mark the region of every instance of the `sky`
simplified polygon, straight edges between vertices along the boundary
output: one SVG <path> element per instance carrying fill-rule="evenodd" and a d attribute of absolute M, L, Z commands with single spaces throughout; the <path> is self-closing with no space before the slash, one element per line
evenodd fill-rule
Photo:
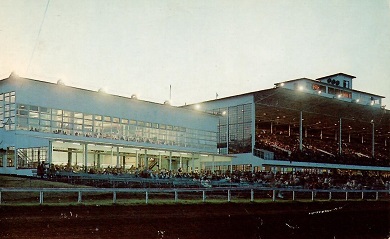
<path fill-rule="evenodd" d="M 182 105 L 215 99 L 217 94 L 221 98 L 275 87 L 274 83 L 301 78 L 314 79 L 340 72 L 355 76 L 353 89 L 385 96 L 383 104 L 390 109 L 390 0 L 273 0 L 220 0 L 191 0 L 185 1 L 161 0 L 0 0 L 0 79 L 6 78 L 13 72 L 20 76 L 54 83 L 60 79 L 67 85 L 94 90 L 102 88 L 108 93 L 125 96 L 137 94 L 139 99 L 161 103 L 171 98 L 172 105 Z"/>

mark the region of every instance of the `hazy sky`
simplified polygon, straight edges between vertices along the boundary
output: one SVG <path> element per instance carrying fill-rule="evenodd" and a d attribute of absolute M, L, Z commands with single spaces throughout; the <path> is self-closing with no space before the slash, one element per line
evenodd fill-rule
<path fill-rule="evenodd" d="M 179 105 L 214 99 L 217 92 L 220 98 L 274 87 L 273 83 L 304 77 L 312 79 L 340 72 L 356 76 L 354 83 L 355 89 L 388 97 L 382 102 L 390 109 L 390 0 L 337 0 L 333 1 L 315 0 L 274 1 L 266 0 L 179 1 L 83 0 L 49 0 L 26 0 L 0 0 L 0 79 L 8 77 L 13 70 L 20 76 L 53 82 L 62 79 L 66 84 L 93 90 L 105 88 L 108 93 L 130 96 L 136 92 L 141 99 L 162 103 L 169 98 L 169 88 L 172 84 L 172 105 Z"/>

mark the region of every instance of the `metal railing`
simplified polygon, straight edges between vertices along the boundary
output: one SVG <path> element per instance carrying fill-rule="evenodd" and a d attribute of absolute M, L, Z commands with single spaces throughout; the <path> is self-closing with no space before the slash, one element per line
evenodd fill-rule
<path fill-rule="evenodd" d="M 77 203 L 82 203 L 83 193 L 95 193 L 112 194 L 112 203 L 117 203 L 117 193 L 131 193 L 140 195 L 144 194 L 145 203 L 149 204 L 149 194 L 172 194 L 175 196 L 171 198 L 165 198 L 165 200 L 174 200 L 174 202 L 179 202 L 179 194 L 184 195 L 196 195 L 196 193 L 202 193 L 202 202 L 206 202 L 206 195 L 211 194 L 215 195 L 218 194 L 220 199 L 221 198 L 228 202 L 232 202 L 232 193 L 241 194 L 246 195 L 248 200 L 251 202 L 255 202 L 255 195 L 257 199 L 271 199 L 272 201 L 283 200 L 290 200 L 295 201 L 304 199 L 313 201 L 317 200 L 343 200 L 347 201 L 352 199 L 371 200 L 390 200 L 390 190 L 353 190 L 331 189 L 314 190 L 310 189 L 290 188 L 260 188 L 256 187 L 234 188 L 221 187 L 219 188 L 179 188 L 173 189 L 175 188 L 0 188 L 0 205 L 4 203 L 2 199 L 2 193 L 39 193 L 39 204 L 44 204 L 44 193 L 56 193 L 60 194 L 65 193 L 77 193 Z M 354 193 L 354 197 L 349 196 Z M 338 197 L 334 197 L 337 193 Z M 359 194 L 359 198 L 355 196 Z M 297 194 L 300 194 L 300 199 Z M 306 197 L 303 196 L 304 193 Z"/>

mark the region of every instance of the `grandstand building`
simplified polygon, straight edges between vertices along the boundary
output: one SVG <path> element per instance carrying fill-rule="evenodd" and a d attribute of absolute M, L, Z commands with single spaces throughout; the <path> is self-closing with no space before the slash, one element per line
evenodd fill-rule
<path fill-rule="evenodd" d="M 352 89 L 353 76 L 339 73 L 313 80 L 305 78 L 276 83 L 274 88 L 247 93 L 179 107 L 140 100 L 136 96 L 126 97 L 108 94 L 101 90 L 93 91 L 65 85 L 59 80 L 56 84 L 20 77 L 14 74 L 0 81 L 0 174 L 33 175 L 38 165 L 43 162 L 64 167 L 79 167 L 86 172 L 93 168 L 119 168 L 127 170 L 167 170 L 188 172 L 201 171 L 222 172 L 236 170 L 260 171 L 327 170 L 335 169 L 348 170 L 365 170 L 386 173 L 390 173 L 390 154 L 389 150 L 390 128 L 390 113 L 382 104 L 381 96 Z"/>
<path fill-rule="evenodd" d="M 219 117 L 211 114 L 183 108 L 174 107 L 168 104 L 161 104 L 139 100 L 134 95 L 130 98 L 108 94 L 101 90 L 93 91 L 64 85 L 60 80 L 57 84 L 23 78 L 11 73 L 9 77 L 0 81 L 0 174 L 34 175 L 38 165 L 44 162 L 48 165 L 59 165 L 63 167 L 80 168 L 86 172 L 93 168 L 102 168 L 113 167 L 125 169 L 150 170 L 161 169 L 170 170 L 199 171 L 208 166 L 213 170 L 214 164 L 223 162 L 227 164 L 231 164 L 231 157 L 224 155 L 217 154 L 216 145 L 217 128 Z"/>
<path fill-rule="evenodd" d="M 312 169 L 320 171 L 324 169 L 363 170 L 390 172 L 390 155 L 389 150 L 390 128 L 390 113 L 382 104 L 383 96 L 376 95 L 352 89 L 353 76 L 342 73 L 338 73 L 313 80 L 305 78 L 276 83 L 274 88 L 183 106 L 221 115 L 218 125 L 218 151 L 223 154 L 235 155 L 232 163 L 233 169 L 248 170 L 267 170 L 289 171 L 299 169 Z M 224 170 L 229 167 L 225 165 L 220 168 Z"/>

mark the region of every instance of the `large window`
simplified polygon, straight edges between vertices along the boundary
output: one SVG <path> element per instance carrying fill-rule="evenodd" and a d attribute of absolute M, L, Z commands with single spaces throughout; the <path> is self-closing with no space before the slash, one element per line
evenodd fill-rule
<path fill-rule="evenodd" d="M 215 109 L 211 112 L 213 113 L 221 115 L 218 127 L 218 149 L 221 154 L 225 154 L 246 153 L 251 152 L 251 143 L 252 121 L 252 111 L 251 104 L 242 104 L 244 105 L 231 106 L 227 108 L 223 108 Z"/>
<path fill-rule="evenodd" d="M 1 93 L 0 96 L 0 127 L 2 127 L 7 130 L 14 130 L 15 128 L 16 119 L 15 114 L 16 116 L 16 110 L 15 103 L 16 97 L 15 92 L 8 92 L 6 93 Z"/>
<path fill-rule="evenodd" d="M 156 144 L 163 144 L 204 149 L 209 150 L 215 150 L 217 143 L 217 133 L 206 131 L 193 129 L 171 125 L 160 124 L 155 122 L 145 122 L 105 115 L 94 115 L 89 113 L 68 111 L 60 109 L 52 109 L 45 107 L 21 104 L 18 104 L 17 111 L 17 130 L 28 130 L 40 132 L 71 135 L 85 137 L 105 138 L 110 139 L 132 141 Z"/>

